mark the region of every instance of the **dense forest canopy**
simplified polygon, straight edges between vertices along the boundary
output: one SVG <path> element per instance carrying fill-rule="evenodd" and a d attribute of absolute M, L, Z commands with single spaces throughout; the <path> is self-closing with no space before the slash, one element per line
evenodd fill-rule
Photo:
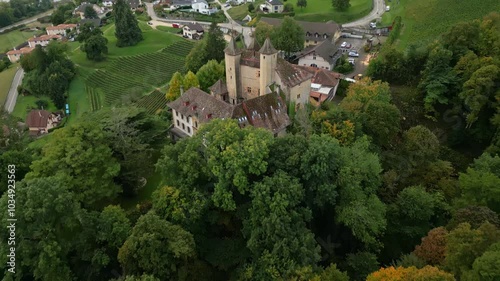
<path fill-rule="evenodd" d="M 500 137 L 499 133 L 500 67 L 500 15 L 492 14 L 481 20 L 457 25 L 429 46 L 409 49 L 403 53 L 389 48 L 369 67 L 371 76 L 349 86 L 341 103 L 325 103 L 319 108 L 304 108 L 295 113 L 287 136 L 275 138 L 270 132 L 250 126 L 241 129 L 236 120 L 214 120 L 200 128 L 195 136 L 171 143 L 167 137 L 169 114 L 153 115 L 132 106 L 99 110 L 34 142 L 20 129 L 16 119 L 7 115 L 2 116 L 0 166 L 16 165 L 16 248 L 18 259 L 15 276 L 7 273 L 9 245 L 0 244 L 0 260 L 7 280 L 155 281 L 160 280 L 355 280 L 497 280 L 499 276 L 500 242 Z M 64 58 L 52 54 L 36 51 L 23 62 L 35 72 L 49 71 L 52 64 L 65 65 Z M 130 206 L 123 203 L 139 196 L 155 173 L 161 179 L 149 199 Z M 0 208 L 6 211 L 11 197 L 5 178 L 0 184 Z M 192 73 L 183 77 L 178 74 L 177 83 L 205 83 L 206 76 Z M 7 226 L 8 213 L 1 211 L 0 220 Z M 1 231 L 0 240 L 7 241 L 9 233 Z M 217 61 L 211 61 L 211 68 L 218 69 Z"/>

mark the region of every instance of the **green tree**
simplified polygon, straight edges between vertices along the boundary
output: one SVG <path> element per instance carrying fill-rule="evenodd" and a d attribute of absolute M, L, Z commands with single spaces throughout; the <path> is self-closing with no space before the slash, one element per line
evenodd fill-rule
<path fill-rule="evenodd" d="M 20 181 L 16 186 L 16 238 L 15 242 L 16 252 L 16 257 L 23 256 L 23 263 L 16 263 L 16 278 L 32 278 L 36 280 L 50 280 L 59 281 L 72 280 L 74 276 L 69 267 L 69 261 L 70 253 L 73 249 L 73 239 L 79 232 L 81 225 L 79 220 L 81 212 L 80 205 L 71 189 L 64 181 L 57 177 L 44 178 L 42 177 L 31 180 Z M 6 243 L 0 244 L 1 261 L 4 265 L 8 259 L 7 255 L 11 246 Z M 5 193 L 0 202 L 0 206 L 6 210 L 10 199 Z M 2 212 L 0 216 L 2 222 L 7 226 L 8 212 Z M 3 241 L 8 241 L 8 231 L 1 231 L 0 236 Z"/>
<path fill-rule="evenodd" d="M 500 275 L 500 267 L 498 266 L 498 262 L 500 259 L 500 243 L 495 243 L 488 248 L 486 252 L 475 260 L 472 267 L 472 271 L 467 274 L 468 279 L 464 280 L 496 281 Z"/>
<path fill-rule="evenodd" d="M 365 280 L 365 279 L 370 273 L 375 271 L 379 268 L 379 264 L 377 258 L 375 254 L 368 252 L 359 252 L 354 254 L 352 253 L 347 255 L 347 264 L 348 272 L 352 280 L 357 281 Z"/>
<path fill-rule="evenodd" d="M 139 277 L 137 276 L 127 276 L 124 281 L 159 281 L 161 280 L 157 278 L 152 275 L 151 275 L 144 274 Z"/>
<path fill-rule="evenodd" d="M 332 6 L 340 11 L 344 11 L 348 9 L 351 5 L 350 4 L 350 0 L 332 0 Z"/>
<path fill-rule="evenodd" d="M 305 33 L 303 29 L 293 18 L 286 16 L 283 20 L 279 27 L 274 30 L 275 35 L 273 43 L 276 48 L 285 52 L 286 56 L 289 57 L 292 53 L 297 52 L 303 50 L 304 46 L 305 38 Z"/>
<path fill-rule="evenodd" d="M 77 124 L 57 130 L 44 148 L 40 159 L 33 162 L 31 167 L 32 171 L 26 175 L 26 179 L 31 179 L 52 176 L 57 176 L 61 178 L 75 194 L 77 200 L 86 206 L 90 206 L 103 199 L 110 199 L 117 195 L 120 190 L 113 182 L 114 177 L 118 175 L 120 166 L 112 156 L 112 152 L 105 142 L 106 138 L 104 132 L 97 127 L 95 123 Z"/>
<path fill-rule="evenodd" d="M 261 182 L 255 184 L 251 192 L 252 200 L 249 217 L 244 226 L 244 231 L 248 236 L 247 245 L 256 259 L 267 253 L 272 256 L 276 270 L 284 277 L 295 268 L 290 268 L 290 263 L 299 267 L 314 264 L 320 260 L 319 247 L 314 239 L 313 233 L 306 227 L 306 223 L 311 219 L 311 211 L 306 208 L 300 206 L 304 196 L 304 190 L 297 179 L 290 177 L 283 172 L 278 172 L 271 177 L 267 177 Z"/>
<path fill-rule="evenodd" d="M 183 78 L 181 73 L 179 72 L 175 72 L 177 73 L 174 73 L 169 83 L 169 88 L 166 97 L 167 100 L 172 101 L 176 100 L 181 94 L 180 89 L 183 84 Z M 186 90 L 188 89 L 183 89 Z"/>
<path fill-rule="evenodd" d="M 194 47 L 191 50 L 187 56 L 185 61 L 185 65 L 184 67 L 186 71 L 191 71 L 195 74 L 207 61 L 206 59 L 208 55 L 206 52 L 206 49 L 207 41 L 204 39 L 195 43 Z"/>
<path fill-rule="evenodd" d="M 255 9 L 255 5 L 254 7 L 253 3 L 250 3 L 248 6 L 248 10 L 249 12 L 253 12 Z"/>
<path fill-rule="evenodd" d="M 181 227 L 159 218 L 152 210 L 146 214 L 140 217 L 133 229 L 131 234 L 120 249 L 118 255 L 118 259 L 126 275 L 145 274 L 150 274 L 164 280 L 173 278 L 187 260 L 194 257 L 195 253 L 195 243 L 192 235 Z"/>
<path fill-rule="evenodd" d="M 223 50 L 226 46 L 226 41 L 225 41 L 223 32 L 221 31 L 216 22 L 212 22 L 206 36 L 205 54 L 206 54 L 205 62 L 211 60 L 215 60 L 219 62 L 223 60 L 225 55 Z M 192 71 L 195 72 L 197 71 Z"/>
<path fill-rule="evenodd" d="M 85 41 L 89 38 L 96 35 L 101 35 L 103 34 L 100 28 L 96 27 L 94 27 L 94 25 L 90 23 L 86 23 L 80 27 L 77 39 L 81 43 Z"/>
<path fill-rule="evenodd" d="M 462 277 L 462 274 L 472 269 L 474 261 L 479 257 L 493 244 L 500 240 L 500 231 L 490 223 L 486 222 L 477 229 L 472 229 L 468 223 L 461 224 L 448 234 L 444 266 L 458 277 Z"/>
<path fill-rule="evenodd" d="M 404 152 L 411 166 L 415 167 L 430 163 L 436 161 L 439 154 L 440 144 L 439 146 L 439 141 L 435 135 L 427 128 L 423 126 L 419 125 L 411 128 L 403 134 L 404 140 Z"/>
<path fill-rule="evenodd" d="M 215 84 L 219 79 L 223 79 L 225 76 L 225 66 L 223 62 L 219 63 L 215 60 L 210 60 L 204 65 L 200 68 L 196 74 L 196 76 L 198 79 L 200 87 L 203 91 L 209 92 L 209 87 Z"/>
<path fill-rule="evenodd" d="M 346 272 L 343 272 L 338 269 L 336 264 L 331 264 L 331 265 L 324 269 L 319 276 L 319 280 L 316 281 L 349 281 L 349 277 Z M 310 281 L 314 281 L 314 278 L 313 280 Z"/>
<path fill-rule="evenodd" d="M 274 33 L 274 29 L 273 26 L 264 22 L 261 21 L 257 23 L 256 28 L 254 34 L 254 38 L 261 47 L 264 43 L 266 38 L 269 37 L 274 44 L 276 42 L 275 41 L 273 37 Z"/>
<path fill-rule="evenodd" d="M 84 17 L 87 19 L 94 19 L 98 18 L 97 12 L 95 11 L 91 5 L 87 5 L 85 8 L 84 13 Z"/>
<path fill-rule="evenodd" d="M 435 112 L 434 105 L 441 104 L 447 105 L 453 92 L 456 91 L 458 79 L 451 65 L 453 53 L 438 44 L 432 48 L 430 52 L 424 69 L 422 73 L 422 78 L 419 85 L 419 89 L 425 93 L 425 109 L 429 112 Z"/>
<path fill-rule="evenodd" d="M 197 137 L 202 138 L 205 148 L 205 156 L 208 160 L 207 164 L 216 179 L 212 198 L 216 206 L 226 210 L 233 210 L 237 207 L 233 198 L 234 190 L 243 195 L 250 190 L 250 185 L 249 178 L 263 174 L 267 169 L 267 164 L 266 160 L 269 154 L 269 147 L 273 139 L 271 134 L 267 131 L 253 127 L 247 127 L 240 129 L 236 120 L 214 120 L 202 127 L 198 132 Z"/>
<path fill-rule="evenodd" d="M 117 39 L 116 45 L 119 47 L 133 46 L 143 40 L 142 32 L 138 25 L 138 21 L 133 14 L 128 3 L 123 0 L 117 0 L 113 6 L 113 13 L 115 20 L 115 35 Z"/>
<path fill-rule="evenodd" d="M 478 205 L 487 207 L 498 213 L 500 212 L 500 191 L 498 187 L 500 186 L 500 156 L 495 156 L 493 157 L 485 152 L 482 156 L 475 160 L 473 164 L 467 169 L 466 173 L 461 173 L 459 177 L 459 183 L 462 195 L 458 203 L 461 205 Z"/>
<path fill-rule="evenodd" d="M 199 88 L 200 86 L 200 84 L 197 77 L 193 72 L 189 71 L 186 74 L 183 78 L 183 89 L 186 91 L 193 87 Z"/>
<path fill-rule="evenodd" d="M 105 56 L 108 52 L 107 44 L 108 40 L 102 35 L 95 35 L 85 40 L 81 47 L 82 51 L 86 53 L 86 55 L 87 59 L 95 61 L 102 61 L 105 57 Z"/>
<path fill-rule="evenodd" d="M 363 128 L 366 133 L 373 138 L 374 143 L 382 147 L 386 147 L 390 146 L 390 141 L 400 132 L 400 121 L 401 115 L 399 109 L 395 105 L 386 103 L 376 102 L 372 102 L 367 104 L 366 108 L 362 116 L 363 122 Z"/>
<path fill-rule="evenodd" d="M 306 7 L 307 7 L 307 0 L 298 0 L 297 2 L 297 6 L 302 8 L 302 9 Z"/>

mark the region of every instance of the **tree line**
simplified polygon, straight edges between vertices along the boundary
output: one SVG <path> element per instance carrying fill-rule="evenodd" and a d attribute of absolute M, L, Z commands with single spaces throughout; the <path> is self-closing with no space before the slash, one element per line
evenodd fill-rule
<path fill-rule="evenodd" d="M 33 0 L 13 0 L 6 2 L 0 2 L 0 28 L 13 24 L 27 18 L 34 16 L 38 14 L 46 11 L 53 8 L 53 3 L 49 0 L 43 0 L 39 1 Z"/>

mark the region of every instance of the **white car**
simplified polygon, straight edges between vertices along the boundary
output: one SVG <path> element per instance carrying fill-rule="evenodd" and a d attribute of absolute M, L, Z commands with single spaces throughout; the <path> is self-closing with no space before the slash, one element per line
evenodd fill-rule
<path fill-rule="evenodd" d="M 352 51 L 348 53 L 349 57 L 359 57 L 359 53 L 355 51 Z"/>
<path fill-rule="evenodd" d="M 375 22 L 371 22 L 370 25 L 371 28 L 376 28 L 376 23 Z"/>
<path fill-rule="evenodd" d="M 390 6 L 386 6 L 385 10 L 386 12 L 390 11 Z"/>
<path fill-rule="evenodd" d="M 355 65 L 355 60 L 351 58 L 347 60 L 349 61 L 348 62 L 353 65 Z"/>
<path fill-rule="evenodd" d="M 347 43 L 348 42 L 343 42 L 340 47 L 343 48 L 351 48 L 351 44 Z"/>

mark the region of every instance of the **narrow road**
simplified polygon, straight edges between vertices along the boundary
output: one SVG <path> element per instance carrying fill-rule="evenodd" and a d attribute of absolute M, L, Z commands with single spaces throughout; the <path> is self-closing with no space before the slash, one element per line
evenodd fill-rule
<path fill-rule="evenodd" d="M 21 82 L 24 75 L 24 71 L 20 66 L 15 75 L 10 88 L 5 105 L 5 109 L 9 114 L 13 111 L 17 101 L 18 93 L 17 89 Z"/>
<path fill-rule="evenodd" d="M 166 19 L 158 17 L 154 11 L 153 4 L 151 3 L 145 3 L 147 10 L 148 14 L 152 19 L 153 26 L 162 25 L 171 26 L 172 23 L 190 23 L 195 22 L 204 25 L 210 25 L 210 22 L 202 22 L 198 21 L 186 20 Z M 251 28 L 242 26 L 231 18 L 226 9 L 221 5 L 221 8 L 228 19 L 229 23 L 219 23 L 218 26 L 224 28 L 234 30 L 243 34 L 245 42 L 248 45 L 250 42 L 252 37 L 250 36 Z M 216 2 L 220 4 L 217 0 Z"/>
<path fill-rule="evenodd" d="M 373 0 L 373 4 L 374 6 L 372 11 L 366 16 L 353 22 L 342 24 L 342 27 L 364 27 L 364 28 L 368 27 L 369 23 L 377 19 L 382 17 L 382 16 L 385 11 L 385 4 L 384 0 Z"/>
<path fill-rule="evenodd" d="M 1 33 L 5 30 L 11 28 L 24 24 L 28 24 L 37 20 L 38 18 L 46 16 L 52 14 L 52 12 L 55 10 L 49 10 L 45 12 L 37 15 L 33 17 L 29 18 L 13 24 L 2 28 L 0 28 L 0 33 Z"/>

